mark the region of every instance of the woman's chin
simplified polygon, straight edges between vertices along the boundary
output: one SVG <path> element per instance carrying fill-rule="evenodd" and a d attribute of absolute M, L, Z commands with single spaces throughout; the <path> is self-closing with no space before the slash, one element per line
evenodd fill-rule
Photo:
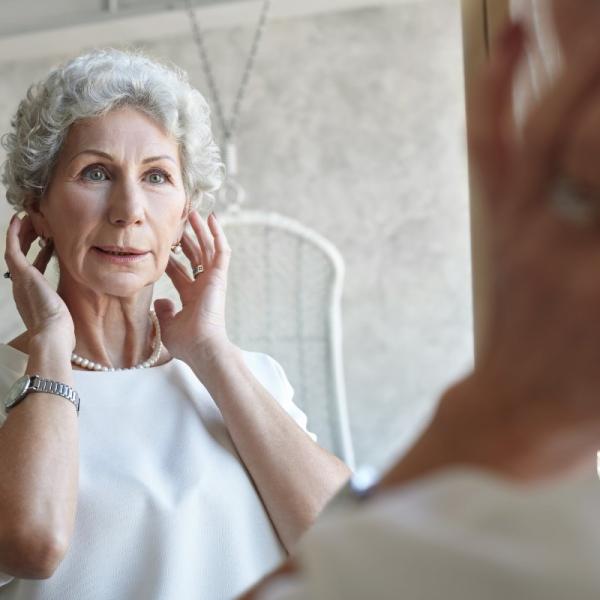
<path fill-rule="evenodd" d="M 94 282 L 90 282 L 90 287 L 99 294 L 121 297 L 130 297 L 135 295 L 144 289 L 154 284 L 155 279 L 147 273 L 123 272 L 114 272 L 100 275 Z"/>

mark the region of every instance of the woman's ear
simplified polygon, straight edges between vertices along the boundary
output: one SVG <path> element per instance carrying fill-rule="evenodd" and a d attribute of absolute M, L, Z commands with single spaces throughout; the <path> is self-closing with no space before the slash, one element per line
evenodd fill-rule
<path fill-rule="evenodd" d="M 52 237 L 50 229 L 46 219 L 40 209 L 40 200 L 31 200 L 26 202 L 25 209 L 32 222 L 35 231 L 39 237 L 48 238 Z"/>

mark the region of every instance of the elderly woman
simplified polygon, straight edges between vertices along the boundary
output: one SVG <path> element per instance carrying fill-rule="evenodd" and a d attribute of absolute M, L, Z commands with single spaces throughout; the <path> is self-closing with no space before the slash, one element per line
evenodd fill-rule
<path fill-rule="evenodd" d="M 193 208 L 222 182 L 222 165 L 211 133 L 207 104 L 182 73 L 138 54 L 109 50 L 84 54 L 50 73 L 46 80 L 32 87 L 19 107 L 4 143 L 8 155 L 3 174 L 9 202 L 25 217 L 13 216 L 8 231 L 5 257 L 17 307 L 27 331 L 0 348 L 0 392 L 4 398 L 0 432 L 0 592 L 0 599 L 230 599 L 278 564 L 349 474 L 344 464 L 318 446 L 306 430 L 306 418 L 292 402 L 292 390 L 280 366 L 268 356 L 241 351 L 228 340 L 223 318 L 230 250 L 214 214 L 205 222 Z M 179 313 L 170 300 L 157 300 L 151 312 L 153 285 L 166 271 L 182 299 Z M 60 276 L 56 292 L 42 275 L 53 253 L 58 261 Z M 25 256 L 38 236 L 42 247 L 32 265 Z M 191 274 L 171 252 L 180 247 L 190 263 Z"/>

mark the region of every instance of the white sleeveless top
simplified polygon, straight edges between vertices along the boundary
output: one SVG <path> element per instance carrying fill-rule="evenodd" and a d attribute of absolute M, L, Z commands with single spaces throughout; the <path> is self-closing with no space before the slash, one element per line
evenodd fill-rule
<path fill-rule="evenodd" d="M 73 371 L 75 385 L 81 399 L 80 418 L 80 481 L 75 530 L 67 555 L 50 580 L 13 579 L 0 573 L 0 600 L 207 600 L 232 599 L 278 565 L 286 555 L 249 475 L 236 452 L 221 415 L 204 386 L 184 362 L 174 359 L 167 363 L 150 369 L 115 372 Z M 280 365 L 267 355 L 244 352 L 245 361 L 256 377 L 297 423 L 306 431 L 306 416 L 292 402 L 293 391 Z M 25 370 L 28 356 L 5 344 L 0 344 L 0 392 L 2 396 Z M 6 418 L 0 402 L 0 426 Z"/>

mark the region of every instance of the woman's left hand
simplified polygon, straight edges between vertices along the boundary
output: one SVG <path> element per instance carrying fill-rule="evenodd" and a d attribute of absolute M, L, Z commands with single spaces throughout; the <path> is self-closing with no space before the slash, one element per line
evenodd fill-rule
<path fill-rule="evenodd" d="M 202 265 L 204 270 L 194 279 L 186 268 L 171 254 L 166 272 L 180 295 L 182 306 L 181 311 L 175 312 L 175 304 L 169 299 L 155 300 L 154 306 L 161 326 L 162 341 L 172 356 L 189 363 L 194 357 L 210 358 L 222 350 L 231 346 L 227 335 L 225 323 L 225 308 L 227 280 L 231 251 L 225 235 L 214 214 L 211 214 L 205 223 L 197 211 L 191 211 L 188 219 L 196 236 L 184 232 L 182 243 L 183 252 L 190 261 L 192 267 Z"/>

